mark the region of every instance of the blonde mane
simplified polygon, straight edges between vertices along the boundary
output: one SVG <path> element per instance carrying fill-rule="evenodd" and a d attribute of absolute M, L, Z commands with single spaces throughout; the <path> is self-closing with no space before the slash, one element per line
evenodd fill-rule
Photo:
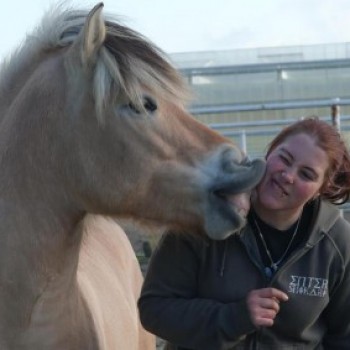
<path fill-rule="evenodd" d="M 151 95 L 155 95 L 164 99 L 183 106 L 187 103 L 191 95 L 187 86 L 181 75 L 173 66 L 165 53 L 139 33 L 117 22 L 116 18 L 105 14 L 106 34 L 106 39 L 97 59 L 93 79 L 93 91 L 97 115 L 101 116 L 105 107 L 110 102 L 121 96 L 127 99 L 138 109 L 143 109 L 143 102 L 145 91 Z M 63 48 L 70 47 L 81 31 L 88 15 L 88 11 L 64 9 L 59 5 L 44 15 L 42 22 L 32 33 L 28 35 L 23 43 L 8 59 L 3 62 L 0 72 L 0 93 L 7 96 L 4 104 L 9 104 L 9 92 L 18 89 L 20 84 L 14 85 L 17 81 L 14 77 L 20 77 L 25 81 L 33 66 L 37 65 L 51 53 Z"/>

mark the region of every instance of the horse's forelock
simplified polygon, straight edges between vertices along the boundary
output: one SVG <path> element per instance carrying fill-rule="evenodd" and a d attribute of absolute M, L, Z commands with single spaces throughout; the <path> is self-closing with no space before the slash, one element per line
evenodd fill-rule
<path fill-rule="evenodd" d="M 187 100 L 188 96 L 188 91 L 180 75 L 169 62 L 167 57 L 164 52 L 154 45 L 141 35 L 134 31 L 128 28 L 113 22 L 107 20 L 107 34 L 105 46 L 114 58 L 116 63 L 112 69 L 112 75 L 118 69 L 118 76 L 122 76 L 123 87 L 129 97 L 130 96 L 133 102 L 137 102 L 137 98 L 143 87 L 152 92 L 157 96 L 174 99 L 181 103 Z"/>
<path fill-rule="evenodd" d="M 104 108 L 114 97 L 111 93 L 124 95 L 138 108 L 143 109 L 142 99 L 145 89 L 156 96 L 182 105 L 188 101 L 190 94 L 184 81 L 179 73 L 172 65 L 163 51 L 148 41 L 145 37 L 133 30 L 118 23 L 114 17 L 107 15 L 105 20 L 106 28 L 106 38 L 103 46 L 100 50 L 96 65 L 93 88 L 98 116 L 102 116 Z M 84 25 L 88 12 L 80 11 L 69 11 L 56 17 L 56 24 L 51 20 L 51 27 L 60 28 L 61 32 L 54 35 L 57 39 L 60 46 L 70 45 L 76 38 Z"/>

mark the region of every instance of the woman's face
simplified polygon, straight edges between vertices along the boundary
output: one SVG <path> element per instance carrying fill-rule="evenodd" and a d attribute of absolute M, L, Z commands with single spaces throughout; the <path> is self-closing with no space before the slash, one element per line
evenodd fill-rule
<path fill-rule="evenodd" d="M 329 161 L 326 152 L 316 145 L 315 140 L 306 134 L 298 134 L 289 137 L 272 151 L 267 158 L 267 166 L 266 173 L 262 181 L 257 188 L 257 199 L 260 206 L 267 210 L 286 210 L 297 211 L 301 209 L 307 201 L 317 195 L 325 179 L 325 175 L 329 165 Z"/>

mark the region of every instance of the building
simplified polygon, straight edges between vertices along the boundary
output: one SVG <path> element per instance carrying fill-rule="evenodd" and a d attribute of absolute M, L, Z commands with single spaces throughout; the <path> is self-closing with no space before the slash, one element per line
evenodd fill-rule
<path fill-rule="evenodd" d="M 346 139 L 350 141 L 350 43 L 340 43 L 304 46 L 293 46 L 235 50 L 212 52 L 201 52 L 172 54 L 171 59 L 187 79 L 194 92 L 194 99 L 190 109 L 196 118 L 238 141 L 251 154 L 255 156 L 261 155 L 272 136 L 284 125 L 304 116 L 317 115 L 331 122 L 331 106 L 336 105 L 340 110 L 340 128 Z"/>

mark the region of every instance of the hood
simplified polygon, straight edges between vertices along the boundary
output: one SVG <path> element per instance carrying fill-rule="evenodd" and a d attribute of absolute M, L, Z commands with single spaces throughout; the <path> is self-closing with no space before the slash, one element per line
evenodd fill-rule
<path fill-rule="evenodd" d="M 306 242 L 307 245 L 311 247 L 318 243 L 333 226 L 340 216 L 340 211 L 337 206 L 327 201 L 316 199 L 311 205 L 313 206 L 312 211 L 312 217 L 310 225 L 312 229 Z M 254 233 L 248 223 L 238 234 L 241 241 L 245 247 L 249 256 L 257 266 L 261 266 L 262 262 L 258 253 L 259 249 L 256 242 Z M 226 260 L 229 238 L 222 242 L 224 247 L 221 249 L 220 266 L 219 270 L 221 278 L 224 275 L 225 271 Z"/>

